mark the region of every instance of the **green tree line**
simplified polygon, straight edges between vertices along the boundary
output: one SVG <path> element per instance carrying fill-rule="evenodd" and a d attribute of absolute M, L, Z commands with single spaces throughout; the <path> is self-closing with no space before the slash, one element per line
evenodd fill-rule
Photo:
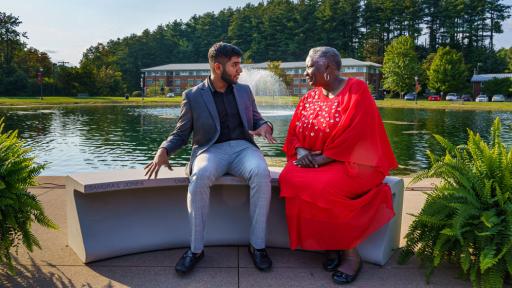
<path fill-rule="evenodd" d="M 463 54 L 468 70 L 478 67 L 480 72 L 503 72 L 510 68 L 510 52 L 495 51 L 494 36 L 503 32 L 502 23 L 510 17 L 510 8 L 500 0 L 300 0 L 268 0 L 234 9 L 227 8 L 215 13 L 211 12 L 192 16 L 188 21 L 176 20 L 159 26 L 153 30 L 146 29 L 141 33 L 96 44 L 85 51 L 78 67 L 67 67 L 46 62 L 45 75 L 44 83 L 57 94 L 70 94 L 86 92 L 92 95 L 118 95 L 140 89 L 140 69 L 170 63 L 186 63 L 207 62 L 207 50 L 214 42 L 223 41 L 233 43 L 244 51 L 244 62 L 283 61 L 303 61 L 309 49 L 318 46 L 333 46 L 344 56 L 383 64 L 384 53 L 390 42 L 401 36 L 409 36 L 412 40 L 420 63 L 440 47 L 449 47 Z M 32 48 L 26 48 L 23 42 L 24 34 L 15 31 L 21 20 L 13 16 L 0 12 L 0 36 L 2 40 L 0 47 L 0 74 L 4 80 L 0 80 L 0 95 L 20 95 L 34 93 L 35 81 L 34 71 L 23 68 L 17 59 L 30 50 L 38 55 L 29 66 L 34 67 L 41 66 L 49 56 Z"/>

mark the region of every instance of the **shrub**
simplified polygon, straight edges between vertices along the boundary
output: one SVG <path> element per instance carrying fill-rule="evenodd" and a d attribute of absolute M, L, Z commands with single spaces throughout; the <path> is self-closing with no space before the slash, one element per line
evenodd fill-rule
<path fill-rule="evenodd" d="M 14 272 L 10 250 L 15 247 L 17 253 L 18 248 L 22 243 L 31 253 L 34 246 L 41 249 L 40 243 L 36 237 L 31 231 L 31 227 L 34 222 L 51 229 L 57 229 L 57 225 L 45 215 L 42 205 L 36 196 L 27 191 L 28 187 L 37 184 L 35 179 L 46 166 L 34 163 L 34 157 L 29 156 L 30 148 L 23 147 L 23 142 L 18 139 L 16 131 L 3 132 L 4 124 L 4 120 L 0 118 L 0 265 L 6 265 L 9 272 Z"/>
<path fill-rule="evenodd" d="M 443 261 L 454 263 L 460 267 L 464 276 L 469 277 L 474 287 L 502 287 L 506 275 L 512 273 L 512 150 L 508 150 L 501 141 L 500 133 L 501 125 L 498 117 L 492 126 L 490 145 L 486 144 L 479 135 L 468 129 L 469 137 L 466 145 L 455 146 L 441 136 L 435 135 L 436 140 L 446 149 L 445 156 L 439 157 L 428 151 L 432 167 L 417 174 L 412 181 L 416 182 L 422 179 L 436 177 L 443 180 L 427 197 L 426 203 L 412 223 L 406 236 L 406 245 L 401 254 L 400 262 L 404 263 L 413 255 L 417 255 L 426 268 L 427 282 L 436 267 Z"/>

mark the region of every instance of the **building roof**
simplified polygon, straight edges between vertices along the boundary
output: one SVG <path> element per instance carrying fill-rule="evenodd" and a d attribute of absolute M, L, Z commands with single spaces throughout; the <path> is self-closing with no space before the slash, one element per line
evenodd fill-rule
<path fill-rule="evenodd" d="M 512 78 L 512 73 L 501 73 L 497 74 L 477 74 L 472 76 L 471 81 L 472 82 L 483 82 L 491 80 L 497 78 Z"/>
<path fill-rule="evenodd" d="M 144 72 L 150 71 L 175 70 L 209 70 L 210 68 L 208 63 L 184 63 L 180 64 L 169 64 L 147 68 L 140 70 Z M 368 66 L 381 67 L 382 65 L 376 63 L 370 62 L 361 61 L 351 58 L 342 58 L 342 66 Z M 297 62 L 282 62 L 280 67 L 285 69 L 290 68 L 305 68 L 305 62 L 301 61 Z M 246 68 L 259 69 L 266 69 L 268 62 L 262 62 L 264 63 L 246 64 L 241 65 Z"/>

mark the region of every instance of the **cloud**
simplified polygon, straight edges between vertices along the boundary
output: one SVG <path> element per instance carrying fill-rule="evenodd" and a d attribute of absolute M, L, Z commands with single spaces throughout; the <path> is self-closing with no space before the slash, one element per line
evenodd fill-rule
<path fill-rule="evenodd" d="M 57 50 L 53 50 L 47 49 L 42 52 L 44 52 L 48 54 L 55 54 L 59 52 Z"/>

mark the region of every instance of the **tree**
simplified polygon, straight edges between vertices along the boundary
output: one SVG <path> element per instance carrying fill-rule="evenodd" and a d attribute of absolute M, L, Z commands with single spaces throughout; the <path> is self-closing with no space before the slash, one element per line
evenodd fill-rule
<path fill-rule="evenodd" d="M 355 57 L 357 50 L 357 43 L 360 37 L 361 32 L 360 28 L 361 8 L 361 1 L 357 0 L 325 0 L 320 2 L 315 15 L 320 29 L 316 32 L 319 36 L 324 46 L 329 46 L 337 48 L 341 54 L 350 57 Z"/>
<path fill-rule="evenodd" d="M 17 27 L 22 23 L 19 19 L 11 14 L 7 14 L 3 12 L 0 12 L 0 66 L 5 66 L 11 64 L 14 58 L 16 52 L 24 47 L 24 43 L 22 42 L 22 38 L 27 38 L 26 33 L 17 31 Z"/>
<path fill-rule="evenodd" d="M 437 51 L 436 55 L 433 60 L 428 74 L 429 80 L 428 87 L 432 90 L 440 92 L 453 92 L 462 91 L 466 85 L 467 77 L 467 69 L 462 54 L 450 48 L 441 47 Z"/>
<path fill-rule="evenodd" d="M 436 53 L 431 53 L 423 60 L 422 65 L 423 75 L 427 83 L 428 83 L 429 79 L 428 78 L 428 72 L 436 55 Z"/>
<path fill-rule="evenodd" d="M 510 17 L 510 6 L 501 3 L 500 4 L 501 0 L 487 0 L 486 18 L 489 22 L 489 47 L 492 51 L 494 48 L 494 33 L 503 33 L 502 24 L 500 24 Z"/>
<path fill-rule="evenodd" d="M 512 47 L 508 48 L 502 48 L 496 52 L 497 57 L 501 59 L 505 63 L 506 67 L 503 72 L 509 73 L 512 72 Z"/>
<path fill-rule="evenodd" d="M 15 56 L 18 52 L 23 50 L 25 44 L 21 40 L 26 37 L 26 33 L 17 31 L 17 27 L 22 23 L 19 18 L 12 15 L 0 11 L 0 95 L 19 95 L 26 91 L 28 84 L 28 80 L 27 75 L 14 64 Z"/>
<path fill-rule="evenodd" d="M 497 94 L 512 95 L 512 78 L 496 78 L 491 80 L 483 82 L 482 89 L 486 94 L 491 96 L 495 94 Z"/>
<path fill-rule="evenodd" d="M 384 61 L 382 69 L 383 75 L 383 82 L 384 89 L 390 90 L 395 92 L 399 92 L 402 98 L 404 93 L 413 89 L 415 82 L 415 77 L 419 76 L 421 72 L 420 69 L 420 65 L 415 50 L 413 39 L 407 36 L 402 36 L 393 40 L 389 46 L 386 49 L 384 56 Z"/>
<path fill-rule="evenodd" d="M 281 62 L 279 61 L 270 61 L 272 62 L 268 62 L 267 67 L 268 70 L 273 73 L 281 79 L 286 86 L 288 86 L 291 84 L 291 80 L 292 80 L 281 67 L 280 68 Z"/>

